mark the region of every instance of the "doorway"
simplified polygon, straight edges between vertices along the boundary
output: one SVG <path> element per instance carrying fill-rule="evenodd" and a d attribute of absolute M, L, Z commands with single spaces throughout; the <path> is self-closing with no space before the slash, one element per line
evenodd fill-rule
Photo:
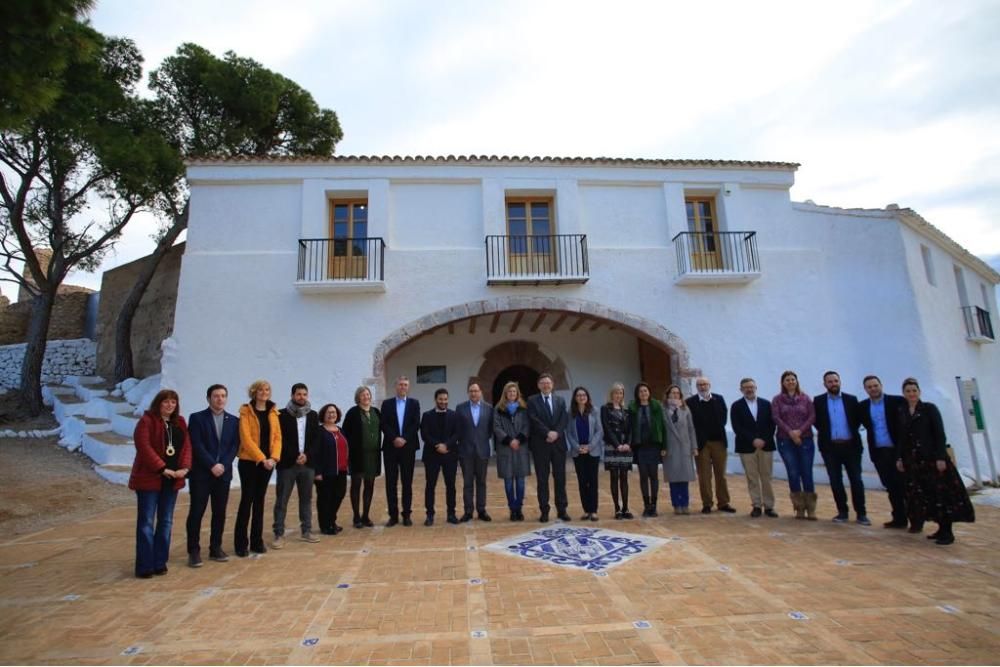
<path fill-rule="evenodd" d="M 497 375 L 492 387 L 492 404 L 497 405 L 502 399 L 501 393 L 505 384 L 512 381 L 517 382 L 522 395 L 525 399 L 529 396 L 537 393 L 537 381 L 540 373 L 529 366 L 517 364 L 506 368 Z"/>

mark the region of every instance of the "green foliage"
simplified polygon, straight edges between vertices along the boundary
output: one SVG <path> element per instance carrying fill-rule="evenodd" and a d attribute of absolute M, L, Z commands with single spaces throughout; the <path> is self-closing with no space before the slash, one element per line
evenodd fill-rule
<path fill-rule="evenodd" d="M 37 114 L 51 109 L 60 95 L 63 74 L 72 63 L 88 60 L 99 50 L 98 34 L 76 20 L 78 16 L 93 6 L 93 0 L 4 0 L 0 5 L 0 128 L 10 128 L 20 125 Z"/>
<path fill-rule="evenodd" d="M 169 57 L 150 75 L 150 87 L 157 95 L 173 141 L 185 157 L 202 156 L 232 157 L 237 156 L 301 155 L 330 156 L 343 134 L 335 112 L 319 108 L 311 94 L 287 78 L 267 69 L 255 61 L 229 52 L 221 60 L 200 46 L 188 43 L 179 47 L 175 55 Z"/>

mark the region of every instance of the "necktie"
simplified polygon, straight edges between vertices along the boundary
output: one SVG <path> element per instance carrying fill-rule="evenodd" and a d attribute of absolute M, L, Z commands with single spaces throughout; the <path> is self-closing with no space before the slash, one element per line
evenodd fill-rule
<path fill-rule="evenodd" d="M 552 416 L 553 412 L 549 394 L 544 397 L 545 398 L 545 402 L 550 416 Z"/>

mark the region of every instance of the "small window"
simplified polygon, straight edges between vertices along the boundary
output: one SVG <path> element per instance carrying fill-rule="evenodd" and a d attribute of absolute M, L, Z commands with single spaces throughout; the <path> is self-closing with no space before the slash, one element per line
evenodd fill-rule
<path fill-rule="evenodd" d="M 506 201 L 506 208 L 508 243 L 508 259 L 516 273 L 546 273 L 555 270 L 555 228 L 553 199 L 546 197 L 509 197 Z"/>
<path fill-rule="evenodd" d="M 685 201 L 688 229 L 690 233 L 689 246 L 691 255 L 690 259 L 692 266 L 695 270 L 716 270 L 722 268 L 722 261 L 719 250 L 718 223 L 714 197 L 704 196 L 686 196 Z"/>
<path fill-rule="evenodd" d="M 447 375 L 446 366 L 442 365 L 429 365 L 427 366 L 417 366 L 416 377 L 416 384 L 447 383 Z"/>
<path fill-rule="evenodd" d="M 929 284 L 936 287 L 936 281 L 933 263 L 930 250 L 927 246 L 921 244 L 921 252 L 926 278 Z"/>
<path fill-rule="evenodd" d="M 330 237 L 332 244 L 329 254 L 329 266 L 330 278 L 362 278 L 368 273 L 367 258 L 369 254 L 368 223 L 368 199 L 349 199 L 339 200 L 335 199 L 330 201 Z"/>

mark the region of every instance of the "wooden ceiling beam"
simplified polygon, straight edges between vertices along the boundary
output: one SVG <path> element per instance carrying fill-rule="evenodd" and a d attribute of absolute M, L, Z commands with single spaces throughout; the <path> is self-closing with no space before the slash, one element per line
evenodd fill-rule
<path fill-rule="evenodd" d="M 570 313 L 562 313 L 555 322 L 550 329 L 550 332 L 556 332 L 563 323 L 568 317 Z"/>
<path fill-rule="evenodd" d="M 491 334 L 496 332 L 499 322 L 501 316 L 500 312 L 495 313 L 490 326 L 489 330 Z"/>
<path fill-rule="evenodd" d="M 515 333 L 524 315 L 524 311 L 518 311 L 512 324 L 510 328 L 510 333 Z"/>
<path fill-rule="evenodd" d="M 570 329 L 571 333 L 577 331 L 584 323 L 588 321 L 588 318 L 584 316 L 580 316 Z"/>
<path fill-rule="evenodd" d="M 530 332 L 534 332 L 538 329 L 545 319 L 548 313 L 545 311 L 541 311 L 538 316 L 530 328 Z"/>

